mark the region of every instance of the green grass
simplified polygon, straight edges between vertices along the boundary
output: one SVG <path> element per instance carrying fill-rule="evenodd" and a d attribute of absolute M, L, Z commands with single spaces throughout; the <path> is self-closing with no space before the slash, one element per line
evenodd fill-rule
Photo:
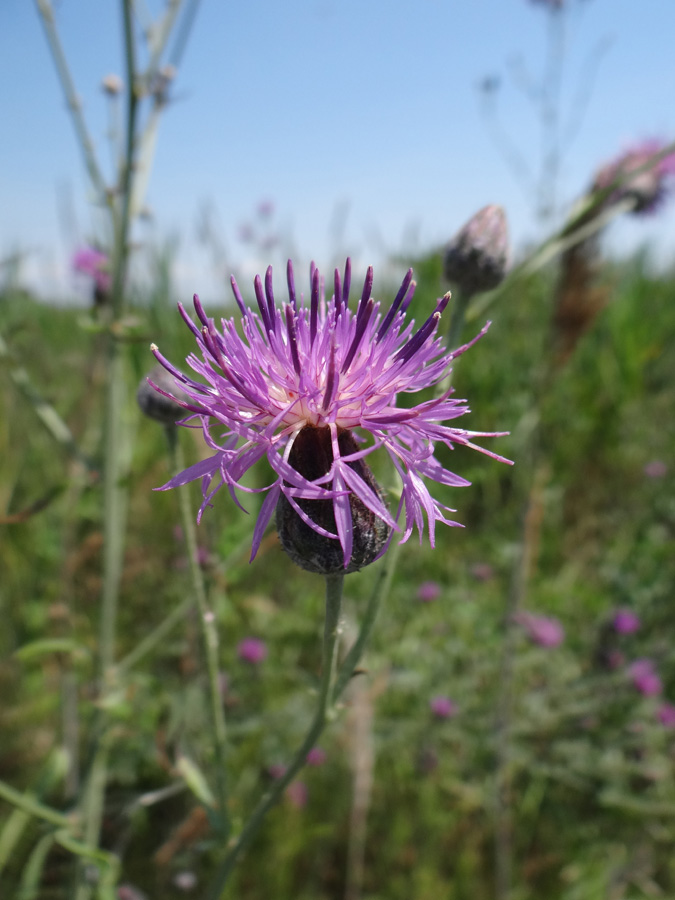
<path fill-rule="evenodd" d="M 609 670 L 600 663 L 609 650 L 655 659 L 664 683 L 664 697 L 675 702 L 674 585 L 675 278 L 653 276 L 641 259 L 606 267 L 612 299 L 543 398 L 538 396 L 551 312 L 552 278 L 548 272 L 511 285 L 491 310 L 492 329 L 458 364 L 453 385 L 473 410 L 466 428 L 512 432 L 488 445 L 516 461 L 513 469 L 459 448 L 446 461 L 474 485 L 445 494 L 466 529 L 439 529 L 435 551 L 413 539 L 403 548 L 392 592 L 380 614 L 358 683 L 373 718 L 374 779 L 366 834 L 363 900 L 481 900 L 493 897 L 495 733 L 507 601 L 532 474 L 533 415 L 539 402 L 541 483 L 539 541 L 524 606 L 562 620 L 567 638 L 556 650 L 534 647 L 520 634 L 516 643 L 509 799 L 513 820 L 513 899 L 597 900 L 675 895 L 671 847 L 675 838 L 674 735 L 655 718 L 659 698 L 643 698 L 632 688 L 623 668 Z M 65 811 L 70 804 L 62 778 L 45 778 L 45 767 L 63 739 L 64 680 L 75 680 L 82 765 L 92 716 L 101 564 L 101 487 L 95 473 L 102 457 L 100 339 L 82 311 L 54 309 L 22 295 L 0 299 L 0 329 L 16 360 L 5 361 L 0 399 L 0 529 L 0 652 L 0 779 Z M 252 515 L 241 514 L 223 493 L 198 527 L 210 597 L 219 625 L 229 731 L 233 819 L 239 824 L 268 782 L 268 766 L 287 761 L 309 721 L 319 662 L 323 601 L 322 581 L 291 566 L 272 535 L 251 567 L 247 544 L 255 514 L 255 494 L 245 498 Z M 133 805 L 141 794 L 177 783 L 176 761 L 183 754 L 209 772 L 208 710 L 199 632 L 191 615 L 119 684 L 108 709 L 111 759 L 103 844 L 122 858 L 122 878 L 155 899 L 183 896 L 171 879 L 179 871 L 193 871 L 203 885 L 220 848 L 212 832 L 199 829 L 198 801 L 186 789 L 148 808 Z M 190 351 L 190 337 L 162 292 L 139 309 L 127 350 L 128 388 L 135 435 L 117 656 L 127 654 L 190 591 L 174 492 L 152 492 L 168 478 L 164 432 L 135 412 L 132 392 L 152 360 L 146 347 L 152 338 L 173 361 Z M 328 761 L 302 774 L 309 790 L 306 808 L 297 809 L 287 800 L 273 811 L 235 877 L 228 897 L 327 900 L 343 897 L 353 772 L 355 699 L 321 741 Z M 7 375 L 14 364 L 24 365 L 34 385 L 65 420 L 95 469 L 87 474 L 53 440 Z M 3 898 L 16 896 L 22 873 L 48 827 L 33 818 L 24 823 L 0 880 Z M 39 898 L 68 898 L 71 857 L 57 845 L 46 855 Z M 414 315 L 425 316 L 441 291 L 437 256 L 414 262 L 419 283 Z M 346 579 L 347 620 L 357 622 L 376 574 L 374 568 Z M 264 638 L 271 652 L 258 671 L 236 660 L 236 644 L 248 634 Z M 617 637 L 605 625 L 616 606 L 632 606 L 643 620 L 637 635 Z M 460 710 L 450 721 L 433 721 L 427 703 L 436 693 L 452 696 Z M 443 592 L 434 604 L 419 604 L 415 590 L 425 580 L 437 580 Z M 190 461 L 200 454 L 199 434 L 185 431 L 181 436 Z M 664 478 L 648 479 L 643 466 L 656 458 L 669 464 Z M 7 823 L 13 809 L 0 800 L 0 847 Z M 57 653 L 36 641 L 66 640 Z M 476 578 L 476 565 L 491 567 L 487 581 Z M 185 840 L 166 847 L 180 828 Z M 164 846 L 165 866 L 154 856 Z"/>

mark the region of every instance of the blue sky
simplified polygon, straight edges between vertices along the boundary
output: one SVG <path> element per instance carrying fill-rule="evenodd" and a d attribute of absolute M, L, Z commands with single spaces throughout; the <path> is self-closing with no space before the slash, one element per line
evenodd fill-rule
<path fill-rule="evenodd" d="M 152 240 L 180 236 L 177 271 L 180 289 L 207 294 L 218 290 L 213 262 L 196 239 L 200 211 L 209 205 L 225 250 L 222 267 L 245 269 L 260 263 L 236 236 L 262 199 L 275 202 L 274 227 L 284 233 L 284 248 L 326 266 L 347 251 L 364 265 L 416 243 L 421 250 L 442 243 L 476 210 L 491 201 L 505 205 L 516 246 L 543 234 L 532 213 L 534 197 L 523 192 L 495 144 L 482 112 L 478 85 L 487 75 L 501 78 L 497 101 L 503 127 L 531 167 L 539 163 L 540 135 L 538 117 L 510 74 L 517 60 L 537 79 L 544 66 L 548 16 L 541 6 L 525 0 L 265 0 L 203 0 L 163 123 L 147 198 L 153 213 Z M 26 253 L 25 279 L 47 293 L 73 290 L 67 262 L 73 247 L 96 231 L 84 170 L 34 2 L 3 0 L 0 6 L 0 94 L 5 124 L 2 143 L 0 257 L 18 249 Z M 561 110 L 569 117 L 589 60 L 604 46 L 582 129 L 564 158 L 559 187 L 562 208 L 579 194 L 598 165 L 636 140 L 649 137 L 675 138 L 675 1 L 665 0 L 569 0 Z M 100 87 L 101 77 L 121 70 L 119 4 L 110 0 L 55 0 L 57 23 L 102 163 L 108 172 L 106 105 Z M 675 203 L 654 219 L 619 223 L 610 237 L 613 248 L 626 249 L 648 240 L 657 243 L 662 260 L 675 258 Z M 339 218 L 343 223 L 338 240 L 334 229 Z"/>

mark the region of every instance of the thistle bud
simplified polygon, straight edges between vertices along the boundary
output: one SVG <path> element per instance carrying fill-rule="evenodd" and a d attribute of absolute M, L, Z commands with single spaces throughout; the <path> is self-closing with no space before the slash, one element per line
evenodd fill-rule
<path fill-rule="evenodd" d="M 606 202 L 616 203 L 626 199 L 632 202 L 631 213 L 641 214 L 653 212 L 658 209 L 672 188 L 673 178 L 675 174 L 675 153 L 670 153 L 640 172 L 658 153 L 665 149 L 665 143 L 658 140 L 648 140 L 631 148 L 614 160 L 606 164 L 596 172 L 591 190 L 594 192 L 614 188 Z"/>
<path fill-rule="evenodd" d="M 323 536 L 306 523 L 282 493 L 276 506 L 276 525 L 282 546 L 295 564 L 308 571 L 324 575 L 355 572 L 376 560 L 386 543 L 391 531 L 390 527 L 370 510 L 354 493 L 350 492 L 349 500 L 353 529 L 353 547 L 350 561 L 345 569 L 343 550 L 339 540 Z M 296 438 L 289 456 L 289 465 L 309 480 L 316 480 L 329 472 L 333 462 L 330 428 L 307 425 L 303 428 Z M 296 499 L 298 506 L 317 525 L 329 532 L 337 534 L 333 500 L 310 500 Z M 384 504 L 384 499 L 381 489 L 366 463 L 360 459 L 348 463 L 349 467 L 360 476 Z M 357 453 L 360 449 L 351 431 L 344 429 L 337 434 L 341 457 Z"/>
<path fill-rule="evenodd" d="M 151 382 L 162 390 L 172 394 L 178 398 L 188 400 L 187 396 L 175 382 L 174 378 L 160 365 L 156 365 L 148 375 L 141 380 L 137 392 L 137 402 L 144 415 L 161 423 L 168 426 L 176 425 L 176 421 L 186 417 L 187 412 L 175 400 L 162 394 L 152 387 Z"/>
<path fill-rule="evenodd" d="M 470 296 L 493 289 L 498 286 L 505 276 L 509 251 L 508 226 L 503 208 L 497 205 L 488 205 L 475 214 L 451 240 L 445 248 L 444 259 L 444 273 L 447 279 L 457 285 L 464 295 Z"/>

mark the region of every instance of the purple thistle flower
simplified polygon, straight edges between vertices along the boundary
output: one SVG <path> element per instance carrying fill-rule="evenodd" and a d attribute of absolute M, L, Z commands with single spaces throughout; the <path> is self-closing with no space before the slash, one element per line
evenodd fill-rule
<path fill-rule="evenodd" d="M 663 726 L 670 729 L 675 728 L 675 705 L 665 702 L 657 709 L 657 717 Z"/>
<path fill-rule="evenodd" d="M 629 198 L 633 201 L 632 213 L 647 214 L 654 212 L 662 205 L 672 187 L 675 174 L 675 152 L 670 153 L 643 171 L 630 177 L 632 173 L 648 163 L 652 157 L 664 150 L 667 144 L 659 139 L 650 139 L 638 144 L 622 153 L 619 157 L 603 166 L 596 174 L 593 185 L 594 191 L 609 188 L 616 180 L 621 179 L 606 202 L 613 204 Z"/>
<path fill-rule="evenodd" d="M 456 703 L 446 696 L 439 695 L 434 697 L 430 701 L 429 706 L 432 713 L 437 719 L 445 719 L 450 718 L 458 712 L 458 707 Z"/>
<path fill-rule="evenodd" d="M 635 688 L 641 693 L 646 696 L 654 696 L 660 694 L 662 690 L 662 682 L 655 668 L 653 661 L 647 658 L 642 658 L 633 662 L 629 667 L 629 674 Z"/>
<path fill-rule="evenodd" d="M 452 391 L 410 407 L 397 406 L 398 395 L 415 393 L 439 384 L 450 371 L 452 362 L 488 330 L 489 322 L 473 341 L 449 353 L 437 333 L 440 316 L 450 300 L 449 294 L 439 300 L 432 315 L 417 329 L 405 317 L 415 289 L 410 268 L 386 316 L 372 296 L 373 270 L 369 267 L 360 301 L 350 307 L 351 263 L 348 259 L 343 277 L 335 270 L 333 296 L 326 301 L 323 280 L 313 263 L 310 270 L 310 300 L 296 293 L 292 263 L 286 268 L 289 299 L 281 308 L 275 303 L 271 267 L 254 281 L 258 311 L 246 307 L 234 277 L 230 281 L 241 316 L 241 336 L 233 319 L 220 321 L 220 331 L 194 295 L 197 325 L 179 304 L 180 313 L 196 338 L 202 357 L 190 354 L 187 363 L 205 382 L 196 381 L 179 371 L 153 346 L 153 352 L 189 399 L 180 401 L 189 420 L 199 418 L 212 455 L 183 471 L 159 489 L 170 489 L 201 478 L 204 498 L 198 518 L 224 485 L 237 503 L 235 489 L 254 491 L 240 484 L 243 474 L 265 456 L 275 475 L 270 484 L 257 490 L 266 493 L 254 530 L 251 560 L 255 557 L 266 528 L 275 512 L 284 549 L 305 568 L 326 573 L 356 570 L 381 555 L 392 530 L 403 531 L 401 542 L 407 541 L 416 526 L 421 539 L 426 519 L 431 546 L 435 544 L 435 522 L 458 525 L 443 514 L 451 510 L 432 497 L 424 479 L 461 487 L 470 483 L 446 469 L 433 453 L 436 444 L 469 446 L 505 463 L 509 461 L 472 443 L 474 438 L 504 434 L 469 431 L 444 424 L 469 412 L 467 402 L 451 397 Z M 402 481 L 401 501 L 393 517 L 364 458 L 380 447 L 387 451 Z M 295 525 L 285 534 L 291 516 L 306 530 L 302 540 L 324 541 L 319 558 L 329 546 L 336 558 L 328 563 L 299 560 L 305 550 L 292 546 L 299 530 Z M 369 536 L 362 538 L 362 522 L 369 524 Z M 212 425 L 222 430 L 219 439 L 211 435 Z M 405 509 L 404 529 L 395 521 Z"/>
<path fill-rule="evenodd" d="M 240 660 L 255 665 L 262 663 L 266 658 L 268 654 L 267 646 L 264 641 L 253 637 L 249 637 L 242 640 L 237 647 L 237 654 Z"/>
<path fill-rule="evenodd" d="M 640 629 L 640 621 L 638 616 L 631 610 L 626 608 L 616 610 L 612 622 L 615 631 L 620 634 L 631 634 Z"/>
<path fill-rule="evenodd" d="M 76 271 L 89 276 L 93 278 L 96 287 L 103 292 L 107 292 L 111 289 L 112 281 L 109 269 L 109 260 L 108 255 L 92 247 L 83 247 L 74 253 L 71 262 L 72 268 Z"/>
<path fill-rule="evenodd" d="M 553 617 L 542 616 L 523 611 L 518 613 L 514 617 L 514 621 L 523 627 L 531 641 L 543 647 L 550 648 L 559 646 L 564 639 L 564 630 L 559 620 Z"/>
<path fill-rule="evenodd" d="M 429 603 L 437 600 L 441 593 L 441 587 L 436 581 L 426 581 L 419 585 L 417 592 L 417 597 L 420 602 Z"/>

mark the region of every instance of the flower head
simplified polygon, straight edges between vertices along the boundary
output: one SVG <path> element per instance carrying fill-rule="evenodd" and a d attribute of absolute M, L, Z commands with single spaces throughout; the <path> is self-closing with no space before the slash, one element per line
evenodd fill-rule
<path fill-rule="evenodd" d="M 514 620 L 523 627 L 531 641 L 543 647 L 550 648 L 559 646 L 564 639 L 564 630 L 559 620 L 553 617 L 542 616 L 523 611 L 514 615 Z"/>
<path fill-rule="evenodd" d="M 418 586 L 417 595 L 418 600 L 423 603 L 429 603 L 438 599 L 442 592 L 439 584 L 434 581 L 425 581 Z"/>
<path fill-rule="evenodd" d="M 639 617 L 631 610 L 626 608 L 622 608 L 615 611 L 612 622 L 614 630 L 620 634 L 631 634 L 640 629 L 640 622 Z"/>
<path fill-rule="evenodd" d="M 315 746 L 309 750 L 306 756 L 306 761 L 307 765 L 318 767 L 324 764 L 326 757 L 325 751 L 320 746 Z"/>
<path fill-rule="evenodd" d="M 319 271 L 311 265 L 309 301 L 296 293 L 292 264 L 287 266 L 288 301 L 282 307 L 275 303 L 271 267 L 254 281 L 258 311 L 246 307 L 234 277 L 230 281 L 241 316 L 241 335 L 233 319 L 221 320 L 220 331 L 194 295 L 197 325 L 180 305 L 180 312 L 196 338 L 202 358 L 192 353 L 186 362 L 203 381 L 197 381 L 179 371 L 153 347 L 154 354 L 190 399 L 180 401 L 189 420 L 199 418 L 212 455 L 171 479 L 163 490 L 201 478 L 204 498 L 199 517 L 223 485 L 236 501 L 235 489 L 254 491 L 240 484 L 243 474 L 265 456 L 275 476 L 269 485 L 258 490 L 266 494 L 254 529 L 252 559 L 275 510 L 283 546 L 303 567 L 322 572 L 354 571 L 380 555 L 392 530 L 403 531 L 401 542 L 408 540 L 415 526 L 422 537 L 426 517 L 430 543 L 435 544 L 435 522 L 457 525 L 444 514 L 449 510 L 431 495 L 424 479 L 458 487 L 470 483 L 446 469 L 435 455 L 435 444 L 470 446 L 507 463 L 502 457 L 474 445 L 473 438 L 496 435 L 455 428 L 446 423 L 470 412 L 465 401 L 453 398 L 451 390 L 413 406 L 398 406 L 398 397 L 435 386 L 448 374 L 453 360 L 474 342 L 448 353 L 437 333 L 439 319 L 450 298 L 440 298 L 432 315 L 418 328 L 405 317 L 415 289 L 410 269 L 386 315 L 372 295 L 373 270 L 369 267 L 359 302 L 350 306 L 351 265 L 348 259 L 343 277 L 335 270 L 333 296 L 327 301 Z M 364 459 L 380 448 L 387 451 L 403 483 L 398 513 L 405 510 L 404 528 L 400 529 Z"/>
<path fill-rule="evenodd" d="M 660 694 L 662 690 L 662 681 L 655 668 L 653 661 L 647 658 L 642 658 L 633 662 L 629 667 L 629 674 L 635 688 L 641 693 L 646 696 L 654 696 Z"/>
<path fill-rule="evenodd" d="M 457 285 L 465 295 L 471 295 L 493 289 L 499 285 L 505 277 L 509 253 L 509 239 L 507 221 L 503 208 L 497 205 L 488 205 L 477 212 L 459 231 L 446 246 L 444 253 L 444 273 L 449 280 Z"/>
<path fill-rule="evenodd" d="M 95 287 L 102 292 L 107 292 L 111 289 L 112 281 L 109 269 L 109 259 L 107 254 L 92 247 L 83 247 L 74 253 L 71 262 L 72 268 L 76 271 L 89 276 L 94 280 Z"/>
<path fill-rule="evenodd" d="M 651 159 L 666 148 L 666 144 L 663 140 L 654 139 L 644 141 L 627 150 L 616 159 L 609 162 L 596 173 L 593 185 L 594 190 L 603 190 L 616 185 L 607 202 L 614 204 L 628 198 L 633 201 L 632 213 L 651 213 L 658 209 L 666 198 L 675 176 L 675 152 L 669 153 L 652 165 L 648 165 Z M 643 171 L 637 171 L 645 167 Z"/>
<path fill-rule="evenodd" d="M 645 475 L 650 478 L 655 479 L 663 478 L 667 474 L 668 470 L 667 464 L 661 460 L 653 460 L 645 464 L 643 471 Z"/>
<path fill-rule="evenodd" d="M 253 637 L 249 637 L 244 639 L 238 644 L 237 653 L 240 660 L 254 665 L 258 665 L 266 659 L 268 652 L 267 646 L 264 641 Z"/>
<path fill-rule="evenodd" d="M 657 709 L 657 717 L 663 726 L 670 729 L 675 728 L 675 705 L 665 702 Z"/>
<path fill-rule="evenodd" d="M 450 718 L 456 714 L 458 710 L 457 704 L 452 700 L 445 696 L 440 695 L 432 698 L 429 705 L 432 713 L 437 719 L 445 719 Z"/>

